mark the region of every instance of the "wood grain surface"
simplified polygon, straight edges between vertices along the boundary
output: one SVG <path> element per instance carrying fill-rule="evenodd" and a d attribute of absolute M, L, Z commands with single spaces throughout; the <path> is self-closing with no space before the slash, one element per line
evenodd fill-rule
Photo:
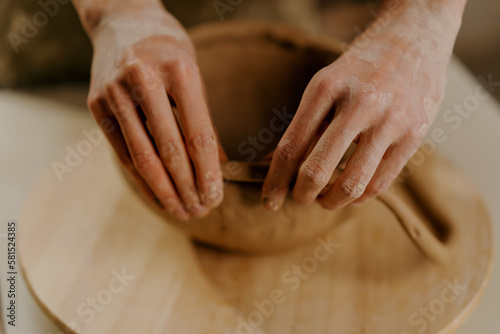
<path fill-rule="evenodd" d="M 4 334 L 3 321 L 3 316 L 0 312 L 1 317 L 0 315 L 0 334 Z"/>
<path fill-rule="evenodd" d="M 148 209 L 127 186 L 112 160 L 110 150 L 102 143 L 70 174 L 60 183 L 51 168 L 41 176 L 31 192 L 20 218 L 19 251 L 23 271 L 32 294 L 46 313 L 67 333 L 236 333 L 347 333 L 383 334 L 436 333 L 453 333 L 469 315 L 483 291 L 491 269 L 492 254 L 491 225 L 480 196 L 464 176 L 452 166 L 436 158 L 428 159 L 409 179 L 425 187 L 433 187 L 428 199 L 419 198 L 419 192 L 409 192 L 402 184 L 396 187 L 395 192 L 422 214 L 444 215 L 453 227 L 446 243 L 451 256 L 446 265 L 432 263 L 425 258 L 408 239 L 391 214 L 381 203 L 373 202 L 349 210 L 342 224 L 314 241 L 291 251 L 254 256 L 223 252 L 195 244 Z"/>

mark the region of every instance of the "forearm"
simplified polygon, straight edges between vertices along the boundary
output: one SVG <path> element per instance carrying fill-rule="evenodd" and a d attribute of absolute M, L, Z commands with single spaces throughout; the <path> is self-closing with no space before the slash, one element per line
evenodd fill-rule
<path fill-rule="evenodd" d="M 354 41 L 352 51 L 356 53 L 363 53 L 369 43 L 374 48 L 391 48 L 395 47 L 402 52 L 402 56 L 412 58 L 410 54 L 419 54 L 424 55 L 447 62 L 451 56 L 456 37 L 460 29 L 462 16 L 467 0 L 385 0 L 375 20 L 365 32 Z"/>
<path fill-rule="evenodd" d="M 157 16 L 165 15 L 166 12 L 160 0 L 71 0 L 79 16 L 82 25 L 92 41 L 97 31 L 100 27 L 117 18 L 124 18 L 136 16 L 140 13 L 148 13 L 148 15 Z"/>
<path fill-rule="evenodd" d="M 465 7 L 467 0 L 399 0 L 404 4 L 408 4 L 420 6 L 421 9 L 426 9 L 433 13 L 437 15 L 442 19 L 447 19 L 446 14 L 448 14 L 452 17 L 448 17 L 448 19 L 456 19 L 461 20 Z M 386 0 L 384 5 L 391 2 L 390 0 Z"/>

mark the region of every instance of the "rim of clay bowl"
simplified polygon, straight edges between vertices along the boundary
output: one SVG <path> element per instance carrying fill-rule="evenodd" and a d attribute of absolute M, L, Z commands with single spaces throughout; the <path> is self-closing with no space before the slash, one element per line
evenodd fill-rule
<path fill-rule="evenodd" d="M 230 40 L 236 42 L 243 40 L 260 39 L 267 40 L 282 46 L 286 49 L 316 50 L 316 52 L 330 53 L 339 56 L 343 53 L 342 45 L 342 41 L 334 37 L 322 35 L 314 35 L 300 28 L 291 25 L 254 21 L 234 21 L 222 23 L 209 23 L 194 27 L 189 29 L 189 33 L 197 49 L 209 46 L 222 41 Z M 271 160 L 264 160 L 252 162 L 237 160 L 232 160 L 228 161 L 221 161 L 223 177 L 226 182 L 245 183 L 263 183 L 270 166 Z M 339 164 L 340 171 L 350 155 L 346 153 Z M 341 175 L 337 170 L 336 174 Z"/>

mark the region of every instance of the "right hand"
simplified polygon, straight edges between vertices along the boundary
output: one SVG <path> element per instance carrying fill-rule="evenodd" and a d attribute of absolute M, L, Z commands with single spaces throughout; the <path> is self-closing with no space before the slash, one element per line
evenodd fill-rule
<path fill-rule="evenodd" d="M 193 216 L 199 217 L 207 214 L 210 209 L 220 204 L 223 194 L 223 186 L 217 142 L 205 99 L 203 85 L 196 62 L 194 47 L 184 28 L 171 16 L 165 12 L 139 10 L 126 16 L 109 18 L 99 26 L 93 38 L 94 52 L 88 105 L 95 118 L 100 125 L 118 156 L 121 163 L 130 173 L 145 196 L 150 200 L 154 200 L 177 219 L 186 220 Z M 174 103 L 178 107 L 182 132 L 172 109 Z"/>

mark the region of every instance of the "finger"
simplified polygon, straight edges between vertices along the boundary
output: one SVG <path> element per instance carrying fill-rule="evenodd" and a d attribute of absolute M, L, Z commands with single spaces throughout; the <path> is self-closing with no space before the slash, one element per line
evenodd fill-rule
<path fill-rule="evenodd" d="M 332 110 L 333 103 L 342 92 L 341 88 L 336 86 L 319 72 L 310 82 L 305 91 L 299 106 L 297 112 L 279 143 L 273 155 L 269 171 L 263 184 L 262 199 L 265 207 L 270 210 L 278 210 L 282 204 L 289 188 L 290 183 L 309 147 L 319 129 L 322 122 Z"/>
<path fill-rule="evenodd" d="M 308 204 L 314 202 L 320 193 L 327 185 L 335 169 L 339 163 L 342 157 L 361 129 L 354 129 L 350 131 L 346 131 L 348 128 L 347 124 L 351 122 L 350 118 L 340 116 L 334 119 L 299 169 L 297 180 L 292 193 L 294 200 L 301 203 Z"/>
<path fill-rule="evenodd" d="M 304 155 L 307 157 L 309 155 L 316 144 L 325 131 L 329 124 L 325 123 L 327 122 L 322 122 L 319 129 L 307 151 L 308 152 Z M 273 150 L 265 155 L 262 159 L 262 161 L 271 161 L 273 157 L 275 150 Z"/>
<path fill-rule="evenodd" d="M 360 137 L 357 149 L 349 160 L 345 170 L 335 182 L 325 195 L 319 198 L 318 202 L 325 208 L 332 210 L 338 209 L 361 197 L 375 172 L 382 158 L 391 142 L 391 136 L 385 131 L 381 130 L 377 131 L 376 130 L 363 133 Z"/>
<path fill-rule="evenodd" d="M 356 204 L 362 204 L 367 202 L 388 189 L 401 172 L 408 161 L 418 148 L 418 145 L 414 145 L 401 143 L 397 143 L 390 146 L 384 155 L 376 171 L 364 193 L 360 198 L 355 201 Z"/>
<path fill-rule="evenodd" d="M 105 135 L 116 154 L 121 164 L 134 180 L 139 189 L 145 197 L 148 200 L 157 202 L 158 200 L 149 186 L 135 168 L 131 158 L 117 119 L 113 116 L 109 107 L 105 101 L 98 99 L 89 104 L 89 106 L 97 123 Z"/>
<path fill-rule="evenodd" d="M 215 207 L 222 201 L 223 191 L 223 185 L 222 174 L 219 159 L 219 149 L 206 103 L 204 98 L 202 84 L 197 68 L 188 68 L 173 77 L 177 79 L 169 90 L 179 110 L 179 114 L 188 153 L 194 167 L 197 186 L 203 204 L 209 207 Z"/>
<path fill-rule="evenodd" d="M 209 210 L 204 206 L 201 203 L 195 183 L 194 174 L 186 149 L 185 145 L 166 92 L 163 86 L 159 85 L 154 88 L 149 89 L 140 102 L 141 107 L 145 115 L 160 158 L 166 168 L 183 203 L 188 212 L 196 216 L 202 216 Z"/>
<path fill-rule="evenodd" d="M 160 202 L 166 210 L 179 219 L 186 220 L 190 217 L 177 194 L 169 177 L 149 138 L 145 128 L 136 109 L 132 100 L 123 87 L 119 86 L 113 86 L 108 89 L 107 93 L 110 107 L 116 116 L 122 130 L 122 132 L 135 167 L 153 191 Z"/>

